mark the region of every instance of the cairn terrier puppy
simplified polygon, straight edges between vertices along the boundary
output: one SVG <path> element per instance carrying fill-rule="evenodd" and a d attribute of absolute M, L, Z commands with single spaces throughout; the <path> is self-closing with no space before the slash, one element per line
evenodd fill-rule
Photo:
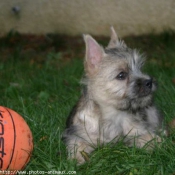
<path fill-rule="evenodd" d="M 138 147 L 142 147 L 151 140 L 155 140 L 161 143 L 160 132 L 164 132 L 163 127 L 163 119 L 154 105 L 152 100 L 154 92 L 156 88 L 155 81 L 148 75 L 142 73 L 141 70 L 144 60 L 140 54 L 135 50 L 128 48 L 124 42 L 118 39 L 117 35 L 113 27 L 111 27 L 111 38 L 108 46 L 104 49 L 89 35 L 84 35 L 84 38 L 86 46 L 86 51 L 84 65 L 85 73 L 85 77 L 83 80 L 84 88 L 81 97 L 68 118 L 67 123 L 67 127 L 63 135 L 63 139 L 67 146 L 69 157 L 77 160 L 80 165 L 86 160 L 82 153 L 90 154 L 98 145 L 104 145 L 111 142 L 115 144 L 122 136 L 125 143 L 129 146 L 134 145 Z"/>

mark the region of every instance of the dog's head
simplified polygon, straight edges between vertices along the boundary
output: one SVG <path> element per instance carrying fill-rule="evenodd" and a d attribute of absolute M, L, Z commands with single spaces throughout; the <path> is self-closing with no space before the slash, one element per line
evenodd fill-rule
<path fill-rule="evenodd" d="M 114 106 L 118 109 L 125 110 L 129 109 L 136 110 L 139 108 L 145 107 L 151 104 L 152 100 L 152 93 L 155 89 L 155 83 L 151 77 L 141 72 L 144 60 L 140 54 L 135 50 L 128 48 L 124 42 L 119 40 L 112 26 L 111 29 L 111 38 L 108 46 L 104 49 L 89 35 L 84 35 L 84 39 L 86 44 L 86 52 L 84 66 L 85 66 L 86 82 L 89 94 L 91 94 L 90 98 L 96 101 L 97 104 L 103 105 Z"/>

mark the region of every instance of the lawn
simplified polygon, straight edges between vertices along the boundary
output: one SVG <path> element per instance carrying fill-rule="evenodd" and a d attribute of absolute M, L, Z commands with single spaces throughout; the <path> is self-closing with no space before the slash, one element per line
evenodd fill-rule
<path fill-rule="evenodd" d="M 109 175 L 107 174 L 146 175 L 166 175 L 175 173 L 175 147 L 173 141 L 175 137 L 173 130 L 171 136 L 165 139 L 163 143 L 155 148 L 152 152 L 148 152 L 143 149 L 131 148 L 126 147 L 121 141 L 114 147 L 107 146 L 102 148 L 97 148 L 91 156 L 89 161 L 83 165 L 77 167 L 75 162 L 66 160 L 66 151 L 65 146 L 61 140 L 61 135 L 65 127 L 65 121 L 72 107 L 76 102 L 79 97 L 81 89 L 79 82 L 83 73 L 84 43 L 81 37 L 69 37 L 50 34 L 46 36 L 21 35 L 11 31 L 7 36 L 0 38 L 0 90 L 1 96 L 0 101 L 0 105 L 13 109 L 23 116 L 31 129 L 34 140 L 34 150 L 30 161 L 26 167 L 25 171 L 44 171 L 46 172 L 51 170 L 67 172 L 74 171 L 78 174 L 86 175 L 98 174 Z M 155 102 L 165 117 L 167 124 L 175 115 L 175 33 L 170 31 L 159 35 L 152 34 L 138 37 L 131 36 L 124 39 L 130 48 L 139 48 L 140 51 L 146 53 L 147 60 L 144 71 L 156 78 L 159 86 L 158 90 L 155 95 Z M 107 44 L 109 38 L 101 37 L 95 37 L 103 46 Z"/>

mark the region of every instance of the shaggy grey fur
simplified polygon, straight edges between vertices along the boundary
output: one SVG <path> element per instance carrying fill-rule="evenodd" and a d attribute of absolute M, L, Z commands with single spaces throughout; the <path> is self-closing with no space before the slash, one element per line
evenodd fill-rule
<path fill-rule="evenodd" d="M 67 123 L 67 127 L 63 135 L 63 140 L 65 141 L 69 154 L 69 158 L 77 159 L 79 164 L 83 163 L 85 160 L 82 154 L 83 151 L 88 154 L 92 152 L 97 145 L 103 145 L 110 142 L 116 143 L 120 137 L 124 137 L 127 145 L 130 146 L 134 144 L 138 147 L 143 147 L 148 142 L 154 139 L 158 142 L 162 142 L 158 134 L 163 130 L 162 125 L 163 119 L 156 108 L 153 103 L 153 92 L 155 91 L 156 87 L 155 81 L 149 76 L 142 73 L 141 68 L 144 62 L 144 60 L 140 54 L 135 50 L 128 48 L 124 42 L 119 40 L 112 26 L 111 31 L 111 39 L 106 49 L 104 49 L 89 35 L 85 35 L 84 38 L 86 45 L 86 52 L 84 64 L 85 72 L 85 78 L 83 81 L 85 88 L 80 99 L 70 114 Z M 150 143 L 150 147 L 154 146 Z"/>

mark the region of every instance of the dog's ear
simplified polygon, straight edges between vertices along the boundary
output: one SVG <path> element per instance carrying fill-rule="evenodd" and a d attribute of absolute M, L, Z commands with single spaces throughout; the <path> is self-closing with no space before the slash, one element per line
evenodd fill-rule
<path fill-rule="evenodd" d="M 88 76 L 89 75 L 93 75 L 97 71 L 103 57 L 105 53 L 104 52 L 103 48 L 89 35 L 84 35 L 84 38 L 86 46 L 85 64 L 85 70 Z"/>
<path fill-rule="evenodd" d="M 124 41 L 119 40 L 119 39 L 116 33 L 114 28 L 113 27 L 112 25 L 110 29 L 111 29 L 111 36 L 108 46 L 106 48 L 108 49 L 118 47 L 125 47 L 126 49 L 127 46 Z"/>
<path fill-rule="evenodd" d="M 118 37 L 113 27 L 112 25 L 110 29 L 111 29 L 111 38 L 107 47 L 108 48 L 114 48 L 118 45 L 119 41 Z"/>

